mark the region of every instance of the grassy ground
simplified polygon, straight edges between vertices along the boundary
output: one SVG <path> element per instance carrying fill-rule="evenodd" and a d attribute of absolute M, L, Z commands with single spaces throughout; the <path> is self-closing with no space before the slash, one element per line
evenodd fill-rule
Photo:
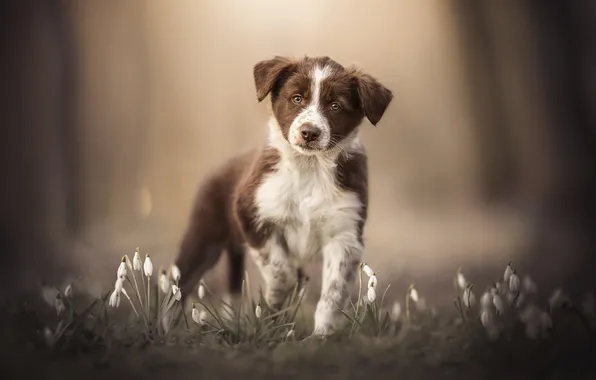
<path fill-rule="evenodd" d="M 113 290 L 100 300 L 88 300 L 81 291 L 68 296 L 62 293 L 64 308 L 60 315 L 38 295 L 16 297 L 3 306 L 1 325 L 4 373 L 21 378 L 63 378 L 69 376 L 83 376 L 87 379 L 128 376 L 166 379 L 192 377 L 216 379 L 237 375 L 247 378 L 271 379 L 275 378 L 360 379 L 365 377 L 420 379 L 483 379 L 487 378 L 530 379 L 596 379 L 594 319 L 583 314 L 568 301 L 548 311 L 553 327 L 544 330 L 536 340 L 527 338 L 526 324 L 519 322 L 513 307 L 499 316 L 500 333 L 497 339 L 489 339 L 487 327 L 481 321 L 482 304 L 467 308 L 434 309 L 420 306 L 408 297 L 408 306 L 400 304 L 402 312 L 397 315 L 392 305 L 382 305 L 382 294 L 372 302 L 367 299 L 367 283 L 365 275 L 360 296 L 346 311 L 347 328 L 336 336 L 325 339 L 306 339 L 312 328 L 312 305 L 302 304 L 299 289 L 294 292 L 285 309 L 275 315 L 262 304 L 259 318 L 254 314 L 259 301 L 246 296 L 235 305 L 227 317 L 215 297 L 207 292 L 196 309 L 204 310 L 202 324 L 194 322 L 190 311 L 177 323 L 157 323 L 179 308 L 174 294 L 160 293 L 157 286 L 149 292 L 154 308 L 147 308 L 146 293 L 141 282 L 140 271 L 136 274 L 140 292 L 132 280 L 124 285 L 137 313 L 124 296 L 117 308 L 108 305 Z M 50 342 L 44 338 L 44 330 L 48 325 L 55 334 L 60 320 L 65 328 L 62 335 Z M 461 305 L 461 296 L 455 304 Z M 291 329 L 294 335 L 286 337 Z M 166 332 L 163 326 L 171 326 Z"/>

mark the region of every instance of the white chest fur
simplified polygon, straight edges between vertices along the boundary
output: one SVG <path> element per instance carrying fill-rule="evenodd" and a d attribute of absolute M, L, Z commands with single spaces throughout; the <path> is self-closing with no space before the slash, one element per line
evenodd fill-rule
<path fill-rule="evenodd" d="M 261 222 L 268 221 L 273 222 L 282 229 L 292 258 L 301 262 L 317 257 L 325 243 L 337 233 L 354 231 L 360 218 L 361 204 L 356 194 L 337 187 L 335 168 L 333 162 L 315 157 L 310 157 L 300 162 L 283 156 L 275 171 L 265 177 L 256 193 L 256 202 L 258 206 L 258 218 Z"/>

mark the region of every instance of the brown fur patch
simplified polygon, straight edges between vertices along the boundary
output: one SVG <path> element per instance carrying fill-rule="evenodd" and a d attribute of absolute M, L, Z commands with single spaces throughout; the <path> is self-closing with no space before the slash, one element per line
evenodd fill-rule
<path fill-rule="evenodd" d="M 361 212 L 361 219 L 358 225 L 358 233 L 361 244 L 362 242 L 363 229 L 367 219 L 368 203 L 368 176 L 367 157 L 364 152 L 351 152 L 348 156 L 342 155 L 339 156 L 337 165 L 336 178 L 338 184 L 342 189 L 356 193 L 362 205 Z"/>

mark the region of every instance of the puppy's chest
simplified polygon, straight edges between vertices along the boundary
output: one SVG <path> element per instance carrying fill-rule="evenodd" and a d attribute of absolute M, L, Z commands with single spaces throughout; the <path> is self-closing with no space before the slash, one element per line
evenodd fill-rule
<path fill-rule="evenodd" d="M 264 178 L 256 194 L 256 201 L 258 208 L 258 219 L 263 222 L 273 222 L 283 233 L 290 254 L 301 259 L 308 259 L 319 253 L 324 243 L 336 233 L 342 229 L 349 229 L 358 217 L 361 206 L 356 194 L 339 188 L 335 178 L 335 173 L 333 169 L 304 171 L 299 172 L 288 167 L 280 166 L 277 171 L 270 174 Z"/>

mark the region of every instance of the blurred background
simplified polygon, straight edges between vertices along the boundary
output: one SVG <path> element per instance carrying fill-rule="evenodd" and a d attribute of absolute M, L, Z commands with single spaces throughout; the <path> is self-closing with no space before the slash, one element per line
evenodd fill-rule
<path fill-rule="evenodd" d="M 596 2 L 584 1 L 336 1 L 222 0 L 132 1 L 18 0 L 0 4 L 0 176 L 0 246 L 3 293 L 36 286 L 43 280 L 60 283 L 80 274 L 91 292 L 106 291 L 113 283 L 119 258 L 138 247 L 151 254 L 157 266 L 168 266 L 174 258 L 197 187 L 204 175 L 237 151 L 265 141 L 269 102 L 257 103 L 252 73 L 255 62 L 275 56 L 327 55 L 345 65 L 357 64 L 393 91 L 395 99 L 376 129 L 367 122 L 361 127 L 370 158 L 370 216 L 366 231 L 366 259 L 378 272 L 381 287 L 392 284 L 388 297 L 401 295 L 412 280 L 431 303 L 451 303 L 453 274 L 459 266 L 482 287 L 499 277 L 510 259 L 521 273 L 530 273 L 546 292 L 559 285 L 571 292 L 594 288 L 594 251 L 596 108 Z M 223 261 L 207 277 L 216 288 L 225 276 Z M 247 270 L 260 280 L 251 262 Z"/>

